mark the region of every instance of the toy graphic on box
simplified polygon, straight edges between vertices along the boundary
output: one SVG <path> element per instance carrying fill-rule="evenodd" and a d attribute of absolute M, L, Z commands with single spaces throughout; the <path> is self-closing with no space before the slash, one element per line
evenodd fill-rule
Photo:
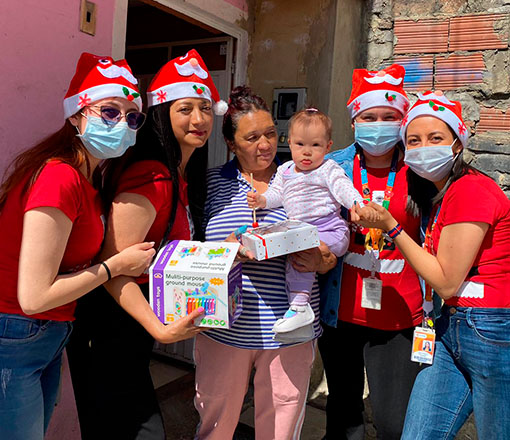
<path fill-rule="evenodd" d="M 242 244 L 252 252 L 257 260 L 263 260 L 312 248 L 319 246 L 320 242 L 317 227 L 298 220 L 288 220 L 249 230 L 242 235 Z"/>
<path fill-rule="evenodd" d="M 222 328 L 229 328 L 242 311 L 242 288 L 241 264 L 233 262 L 239 247 L 238 243 L 220 243 L 208 242 L 204 243 L 182 240 L 169 242 L 160 252 L 149 270 L 150 278 L 150 303 L 154 312 L 163 323 L 170 323 L 187 315 L 199 307 L 204 307 L 204 312 L 199 326 Z"/>
<path fill-rule="evenodd" d="M 207 254 L 207 256 L 211 261 L 213 258 L 217 258 L 221 257 L 226 258 L 228 257 L 230 253 L 230 249 L 225 247 L 220 247 L 216 248 L 210 249 L 209 250 Z"/>
<path fill-rule="evenodd" d="M 182 258 L 188 256 L 195 256 L 200 254 L 201 248 L 201 247 L 194 245 L 195 246 L 185 247 L 181 248 L 179 252 L 180 257 Z"/>
<path fill-rule="evenodd" d="M 204 307 L 204 315 L 214 315 L 216 310 L 217 296 L 217 290 L 209 286 L 209 283 L 205 282 L 200 288 L 182 290 L 181 288 L 174 288 L 174 296 L 175 314 L 182 317 L 200 307 Z"/>

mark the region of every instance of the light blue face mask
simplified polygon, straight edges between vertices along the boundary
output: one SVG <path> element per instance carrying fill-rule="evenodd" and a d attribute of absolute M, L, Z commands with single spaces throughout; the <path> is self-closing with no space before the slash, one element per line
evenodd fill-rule
<path fill-rule="evenodd" d="M 455 143 L 457 139 L 450 145 L 427 146 L 415 148 L 410 150 L 406 150 L 404 160 L 411 170 L 420 176 L 432 182 L 437 182 L 443 179 L 449 174 L 453 167 L 454 161 L 454 156 L 452 151 L 452 147 Z"/>
<path fill-rule="evenodd" d="M 121 121 L 112 126 L 105 124 L 101 118 L 93 116 L 86 116 L 87 120 L 86 128 L 83 134 L 77 135 L 91 155 L 99 159 L 107 159 L 122 156 L 129 147 L 135 144 L 136 140 L 136 130 L 130 129 L 125 121 Z"/>
<path fill-rule="evenodd" d="M 366 152 L 374 156 L 381 156 L 389 152 L 397 143 L 400 139 L 400 121 L 385 121 L 379 122 L 369 122 L 361 123 L 355 122 L 355 140 L 361 147 Z"/>

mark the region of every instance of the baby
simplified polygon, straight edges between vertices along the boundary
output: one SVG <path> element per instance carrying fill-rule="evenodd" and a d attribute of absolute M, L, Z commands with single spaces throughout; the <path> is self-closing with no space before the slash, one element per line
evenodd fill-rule
<path fill-rule="evenodd" d="M 250 208 L 275 208 L 283 205 L 290 219 L 297 219 L 315 225 L 318 229 L 320 240 L 325 243 L 338 258 L 346 253 L 349 243 L 349 230 L 347 221 L 339 215 L 342 206 L 349 209 L 356 203 L 362 203 L 363 199 L 341 167 L 332 160 L 325 160 L 325 156 L 330 150 L 332 143 L 331 137 L 332 123 L 330 118 L 315 108 L 308 108 L 295 113 L 289 121 L 289 143 L 292 159 L 279 167 L 272 184 L 264 194 L 251 191 L 247 193 L 248 204 Z M 286 281 L 290 307 L 283 317 L 276 322 L 273 328 L 274 333 L 286 333 L 311 324 L 314 320 L 314 313 L 310 305 L 310 294 L 315 278 L 315 272 L 302 273 L 295 270 L 288 258 L 286 268 Z M 359 215 L 369 219 L 376 220 L 378 216 L 375 210 L 364 206 Z"/>

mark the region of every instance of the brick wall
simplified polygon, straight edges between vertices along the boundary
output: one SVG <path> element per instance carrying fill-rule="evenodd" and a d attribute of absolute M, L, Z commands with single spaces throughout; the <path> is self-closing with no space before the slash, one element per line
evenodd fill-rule
<path fill-rule="evenodd" d="M 406 88 L 413 99 L 418 91 L 430 89 L 444 90 L 447 97 L 462 102 L 465 122 L 471 130 L 469 149 L 465 153 L 465 158 L 495 179 L 510 197 L 510 52 L 509 47 L 510 25 L 510 0 L 368 0 L 363 23 L 366 29 L 366 50 L 361 56 L 360 63 L 371 69 L 380 69 L 394 62 L 402 63 L 406 68 Z"/>

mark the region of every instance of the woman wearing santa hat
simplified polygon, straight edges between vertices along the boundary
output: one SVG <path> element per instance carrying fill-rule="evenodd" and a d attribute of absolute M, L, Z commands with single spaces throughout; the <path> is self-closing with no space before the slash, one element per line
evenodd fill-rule
<path fill-rule="evenodd" d="M 101 257 L 106 257 L 139 241 L 151 240 L 160 248 L 170 240 L 200 238 L 205 191 L 205 181 L 207 154 L 206 144 L 212 129 L 214 115 L 226 110 L 226 103 L 220 101 L 217 90 L 201 57 L 195 50 L 190 50 L 186 55 L 172 60 L 163 66 L 154 78 L 148 90 L 148 120 L 138 136 L 137 143 L 125 157 L 110 163 L 104 172 L 106 205 L 109 212 L 105 242 Z M 78 325 L 68 350 L 83 439 L 111 438 L 134 439 L 165 439 L 163 423 L 149 369 L 150 360 L 154 339 L 162 343 L 171 343 L 192 337 L 201 330 L 192 323 L 204 310 L 199 309 L 170 325 L 162 324 L 149 306 L 149 277 L 145 274 L 139 277 L 121 277 L 106 284 L 80 303 L 78 309 Z"/>
<path fill-rule="evenodd" d="M 141 102 L 135 80 L 125 60 L 114 62 L 111 58 L 82 53 L 64 103 L 65 124 L 61 129 L 15 159 L 10 173 L 0 188 L 0 239 L 3 245 L 0 260 L 0 275 L 3 284 L 0 298 L 0 437 L 4 439 L 42 440 L 53 410 L 59 385 L 62 352 L 71 331 L 76 300 L 103 283 L 118 275 L 137 276 L 147 268 L 154 254 L 153 243 L 136 244 L 103 260 L 94 259 L 100 250 L 104 234 L 104 219 L 95 172 L 101 160 L 121 156 L 135 141 L 136 133 L 146 117 L 140 112 Z"/>
<path fill-rule="evenodd" d="M 408 400 L 419 366 L 409 360 L 414 326 L 422 321 L 422 296 L 418 278 L 391 239 L 379 229 L 353 226 L 348 252 L 336 268 L 327 275 L 321 287 L 321 317 L 325 334 L 319 339 L 319 347 L 324 364 L 328 386 L 326 438 L 330 440 L 339 438 L 362 439 L 364 435 L 363 401 L 365 369 L 368 380 L 374 422 L 379 439 L 399 439 L 401 434 Z M 412 239 L 419 241 L 419 215 L 406 209 L 407 197 L 407 167 L 403 161 L 403 147 L 400 141 L 400 121 L 410 105 L 403 87 L 405 71 L 401 65 L 393 65 L 379 72 L 356 69 L 353 74 L 352 92 L 347 106 L 352 119 L 355 143 L 346 149 L 335 151 L 329 157 L 342 165 L 367 204 L 370 199 L 384 206 L 407 228 Z"/>
<path fill-rule="evenodd" d="M 510 230 L 510 201 L 494 181 L 463 161 L 462 153 L 467 144 L 469 134 L 462 117 L 460 103 L 448 99 L 440 91 L 423 93 L 403 121 L 401 131 L 406 146 L 405 161 L 412 171 L 411 201 L 422 209 L 433 205 L 423 248 L 415 243 L 391 213 L 379 209 L 381 217 L 376 226 L 388 232 L 404 256 L 426 283 L 428 292 L 434 291 L 445 303 L 436 324 L 436 346 L 433 364 L 420 372 L 416 380 L 407 412 L 403 439 L 453 439 L 471 411 L 474 410 L 478 439 L 510 439 L 510 290 L 510 248 L 508 241 Z M 431 185 L 435 190 L 433 197 L 427 198 L 423 195 Z"/>

